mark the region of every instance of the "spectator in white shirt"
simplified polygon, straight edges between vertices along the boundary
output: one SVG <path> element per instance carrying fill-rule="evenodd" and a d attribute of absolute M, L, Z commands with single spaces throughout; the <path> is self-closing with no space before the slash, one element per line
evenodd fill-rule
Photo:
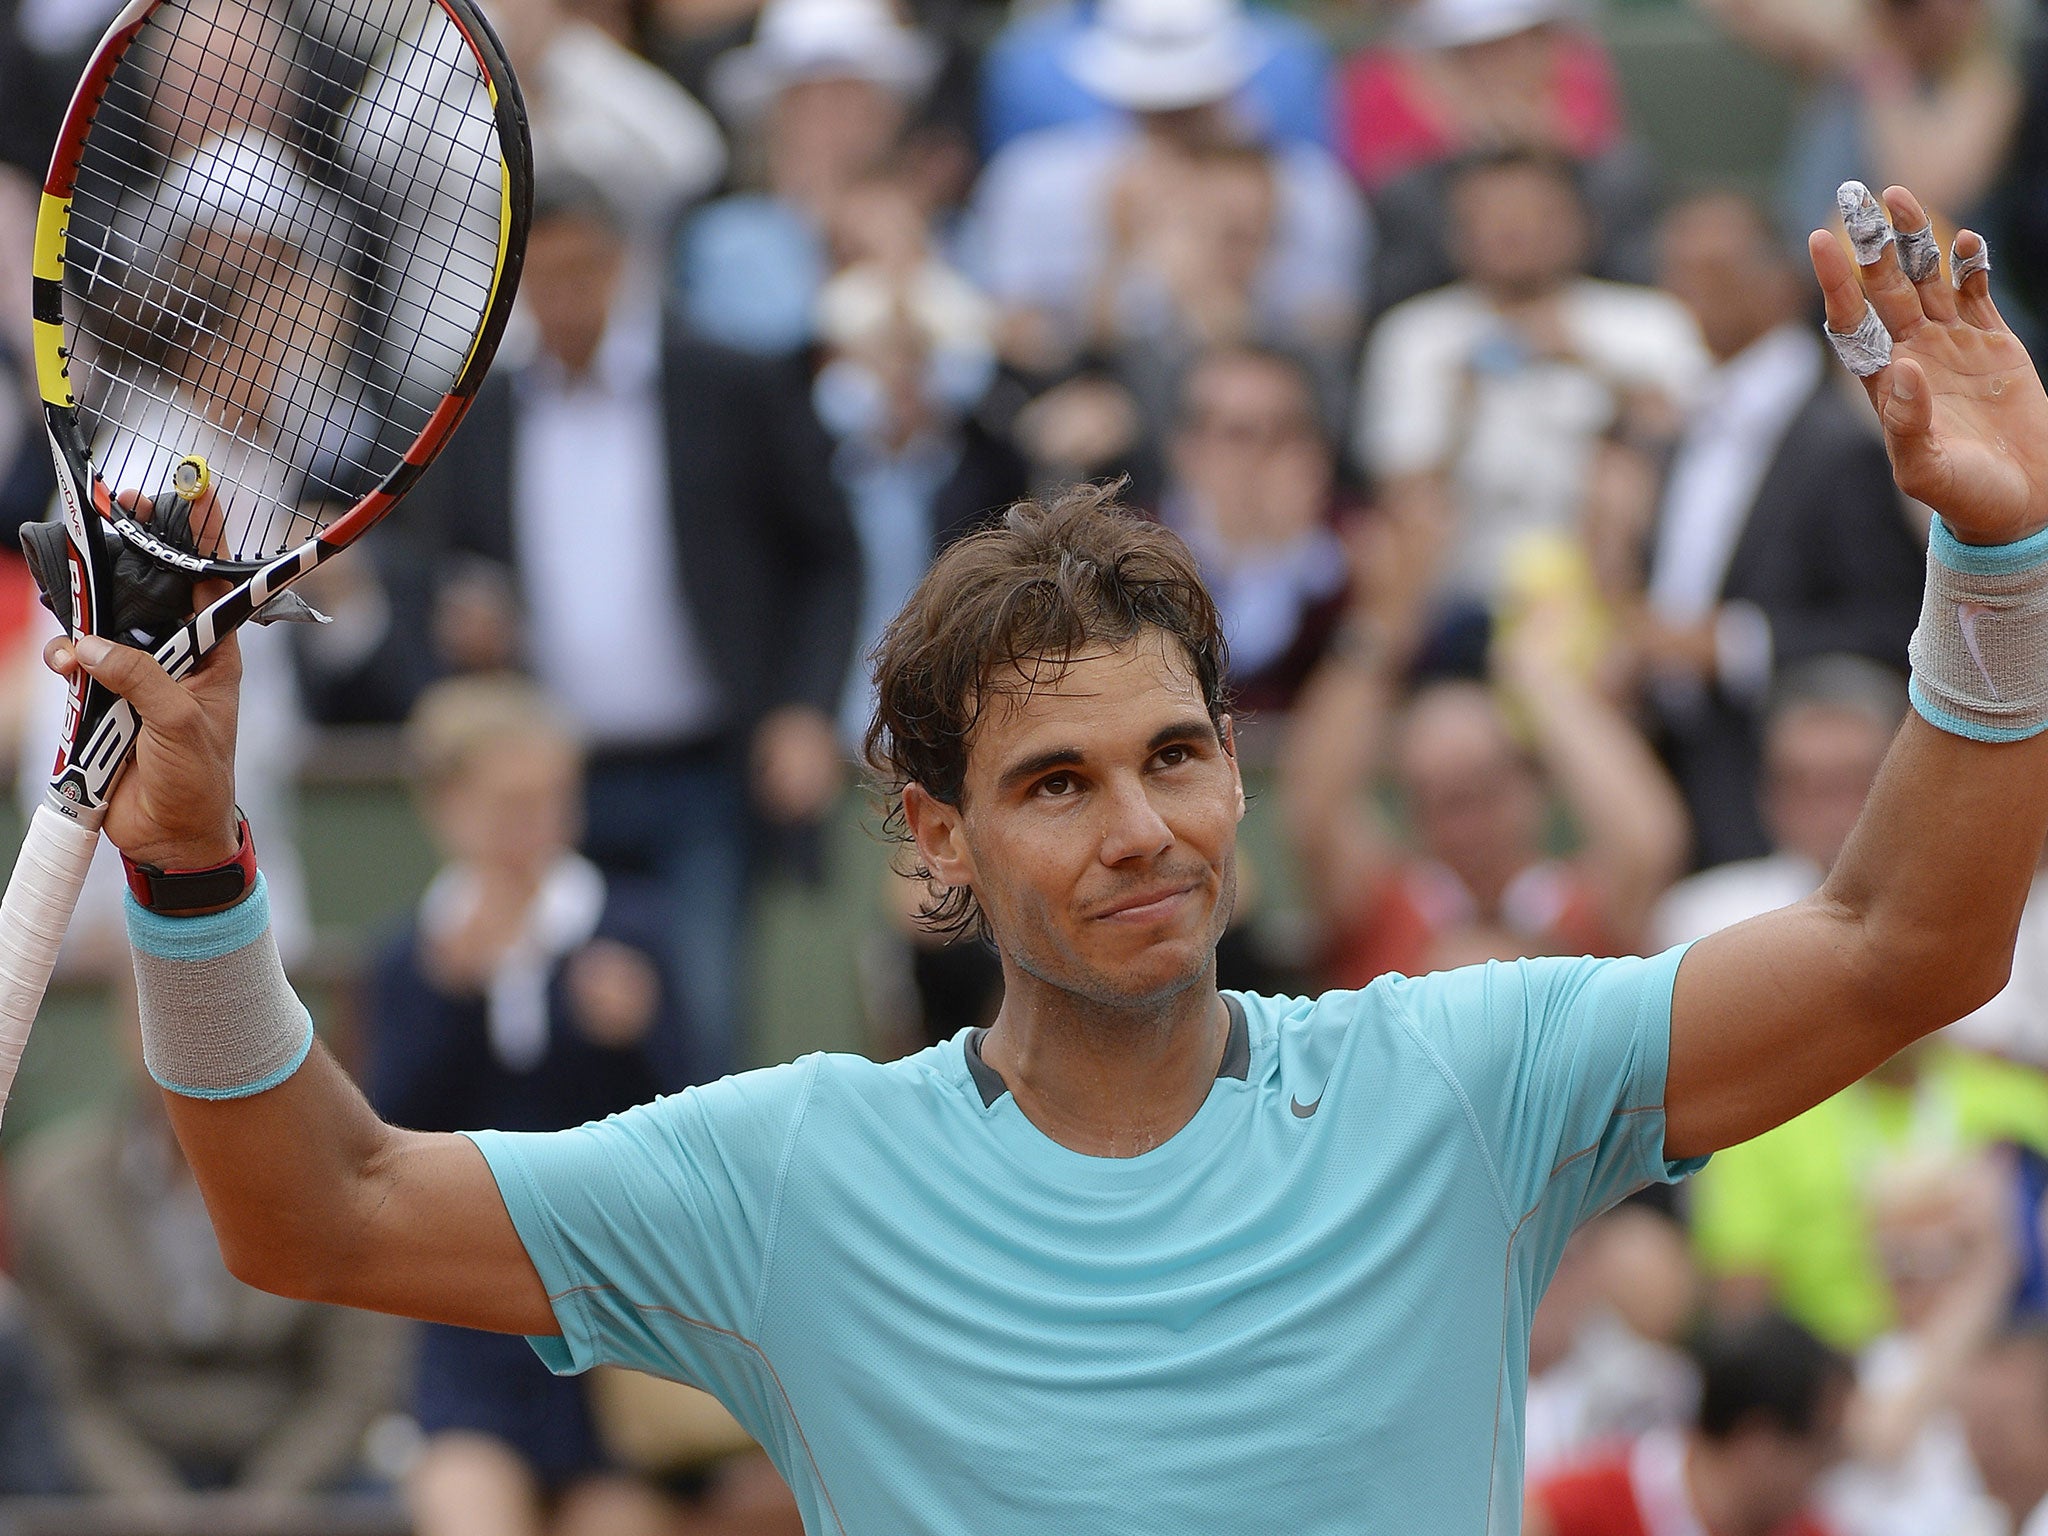
<path fill-rule="evenodd" d="M 1590 464 L 1602 437 L 1623 422 L 1672 421 L 1705 370 L 1706 357 L 1692 319 L 1675 299 L 1655 290 L 1584 278 L 1590 224 L 1571 165 L 1546 151 L 1515 149 L 1479 156 L 1459 168 L 1451 187 L 1452 244 L 1461 280 L 1397 306 L 1382 319 L 1367 351 L 1353 436 L 1354 449 L 1396 511 L 1443 528 L 1445 548 L 1440 583 L 1445 598 L 1484 605 L 1494 600 L 1517 547 L 1530 535 L 1572 534 L 1580 525 Z"/>

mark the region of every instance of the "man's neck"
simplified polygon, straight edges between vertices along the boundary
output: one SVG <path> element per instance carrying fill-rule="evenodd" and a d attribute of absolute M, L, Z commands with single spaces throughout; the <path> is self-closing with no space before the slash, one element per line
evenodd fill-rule
<path fill-rule="evenodd" d="M 1228 1012 L 1215 987 L 1213 963 L 1198 981 L 1169 998 L 1126 1009 L 1079 997 L 1035 978 L 1004 957 L 1006 1001 L 981 1045 L 983 1061 L 1002 1078 L 1024 1115 L 1048 1137 L 1074 1151 L 1101 1157 L 1133 1157 L 1163 1144 L 1195 1117 L 1215 1081 L 1228 1037 Z"/>

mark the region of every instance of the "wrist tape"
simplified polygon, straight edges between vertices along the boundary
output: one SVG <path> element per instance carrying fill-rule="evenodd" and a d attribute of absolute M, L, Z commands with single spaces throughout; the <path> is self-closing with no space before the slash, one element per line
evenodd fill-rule
<path fill-rule="evenodd" d="M 167 1091 L 202 1099 L 241 1099 L 277 1086 L 296 1072 L 312 1048 L 311 1018 L 286 979 L 270 929 L 267 887 L 260 872 L 247 898 L 222 912 L 193 917 L 154 914 L 126 896 L 127 927 L 133 953 L 145 1064 L 153 1079 Z"/>
<path fill-rule="evenodd" d="M 1926 720 L 1947 732 L 1986 742 L 2016 742 L 2048 730 L 2048 529 L 2011 544 L 1980 547 L 1959 542 L 1938 516 L 1931 528 L 1923 612 L 1910 644 L 1912 704 Z"/>

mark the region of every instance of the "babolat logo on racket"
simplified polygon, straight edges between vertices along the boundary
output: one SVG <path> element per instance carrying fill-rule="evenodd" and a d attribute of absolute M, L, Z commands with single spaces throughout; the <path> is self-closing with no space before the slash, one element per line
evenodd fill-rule
<path fill-rule="evenodd" d="M 123 519 L 117 525 L 124 538 L 162 563 L 196 574 L 206 574 L 211 568 L 211 562 L 167 543 L 131 520 Z"/>

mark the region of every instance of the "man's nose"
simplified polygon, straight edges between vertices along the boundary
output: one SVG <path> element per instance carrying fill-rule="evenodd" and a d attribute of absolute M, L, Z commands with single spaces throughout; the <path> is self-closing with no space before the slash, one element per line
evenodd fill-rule
<path fill-rule="evenodd" d="M 1156 857 L 1165 853 L 1174 843 L 1174 833 L 1153 802 L 1140 776 L 1132 775 L 1114 780 L 1104 802 L 1106 817 L 1099 856 L 1105 865 Z"/>

